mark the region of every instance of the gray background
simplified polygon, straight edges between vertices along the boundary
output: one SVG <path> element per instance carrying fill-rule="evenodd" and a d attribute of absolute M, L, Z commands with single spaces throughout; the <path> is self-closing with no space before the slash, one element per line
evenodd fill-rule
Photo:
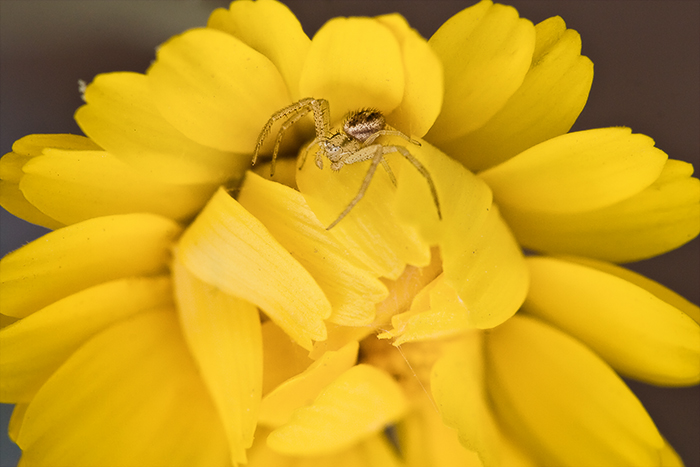
<path fill-rule="evenodd" d="M 211 9 L 229 4 L 223 1 L 99 0 L 0 0 L 0 155 L 10 151 L 12 142 L 28 133 L 80 133 L 71 116 L 81 103 L 77 89 L 78 78 L 89 82 L 97 73 L 124 70 L 144 72 L 153 58 L 155 46 L 187 28 L 204 25 Z M 700 4 L 696 1 L 607 1 L 518 0 L 506 2 L 517 7 L 521 15 L 535 22 L 558 14 L 583 36 L 583 52 L 595 63 L 595 77 L 590 99 L 573 130 L 618 125 L 631 126 L 634 131 L 653 136 L 658 147 L 674 158 L 692 162 L 697 169 L 700 159 Z M 399 11 L 427 38 L 448 18 L 475 1 L 286 1 L 301 21 L 310 36 L 331 16 L 370 15 Z M 663 389 L 632 382 L 631 387 L 640 397 L 662 432 L 681 455 L 688 467 L 700 466 L 700 388 Z M 700 243 L 697 239 L 682 248 L 658 258 L 633 264 L 632 268 L 684 295 L 696 304 L 700 302 Z M 0 214 L 0 254 L 4 254 L 43 234 L 45 230 L 18 220 L 3 210 Z M 20 453 L 7 438 L 5 428 L 0 428 L 0 466 L 14 466 Z M 1 404 L 0 423 L 6 427 L 12 407 Z"/>

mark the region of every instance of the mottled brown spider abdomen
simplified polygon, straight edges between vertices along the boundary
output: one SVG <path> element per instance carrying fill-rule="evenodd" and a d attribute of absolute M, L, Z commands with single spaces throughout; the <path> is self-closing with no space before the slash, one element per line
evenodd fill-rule
<path fill-rule="evenodd" d="M 345 118 L 343 125 L 343 130 L 348 136 L 357 140 L 363 142 L 372 135 L 386 128 L 386 121 L 384 116 L 379 110 L 373 109 L 364 109 L 352 112 Z"/>

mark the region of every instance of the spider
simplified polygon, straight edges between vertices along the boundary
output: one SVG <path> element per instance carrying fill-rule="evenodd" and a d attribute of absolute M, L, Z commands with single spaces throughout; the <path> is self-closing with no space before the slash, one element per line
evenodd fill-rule
<path fill-rule="evenodd" d="M 279 120 L 286 119 L 282 124 L 276 138 L 271 160 L 271 175 L 274 174 L 276 159 L 284 133 L 295 123 L 310 112 L 313 112 L 316 137 L 304 150 L 299 170 L 302 168 L 310 148 L 318 143 L 320 149 L 316 152 L 315 163 L 319 169 L 323 169 L 323 155 L 327 158 L 333 171 L 338 171 L 345 165 L 371 160 L 371 164 L 357 194 L 344 210 L 327 228 L 328 231 L 339 223 L 363 197 L 379 164 L 381 164 L 395 186 L 397 180 L 384 156 L 391 153 L 398 152 L 416 168 L 427 181 L 440 219 L 441 212 L 436 189 L 432 179 L 426 168 L 404 146 L 386 145 L 374 142 L 381 136 L 398 136 L 409 142 L 420 146 L 419 142 L 388 125 L 384 116 L 380 111 L 373 109 L 366 109 L 350 112 L 345 116 L 341 131 L 332 133 L 331 128 L 329 103 L 326 99 L 304 98 L 276 112 L 263 127 L 257 141 L 252 160 L 252 165 L 256 162 L 258 154 L 274 123 Z"/>

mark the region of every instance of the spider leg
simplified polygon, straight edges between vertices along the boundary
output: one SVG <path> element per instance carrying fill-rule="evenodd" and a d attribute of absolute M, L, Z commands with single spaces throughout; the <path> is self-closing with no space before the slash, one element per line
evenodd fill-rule
<path fill-rule="evenodd" d="M 428 170 L 424 167 L 422 163 L 412 155 L 410 153 L 406 148 L 399 146 L 386 146 L 386 149 L 391 149 L 391 152 L 398 152 L 412 164 L 423 176 L 426 180 L 428 184 L 437 210 L 438 218 L 442 219 L 440 206 L 436 188 Z"/>
<path fill-rule="evenodd" d="M 313 109 L 310 107 L 306 107 L 301 109 L 294 115 L 284 122 L 281 126 L 276 139 L 272 155 L 270 176 L 273 176 L 275 171 L 276 161 L 282 139 L 286 131 L 299 120 L 310 112 Z"/>
<path fill-rule="evenodd" d="M 302 169 L 308 154 L 312 146 L 318 143 L 319 143 L 319 138 L 317 137 L 303 148 L 301 152 L 302 156 L 301 157 L 301 161 L 298 170 Z"/>
<path fill-rule="evenodd" d="M 383 167 L 388 175 L 393 185 L 395 186 L 397 185 L 397 181 L 395 176 L 391 168 L 388 163 L 384 157 L 381 158 L 381 163 Z"/>
<path fill-rule="evenodd" d="M 365 145 L 369 145 L 373 143 L 378 137 L 383 136 L 396 136 L 401 138 L 416 145 L 421 146 L 420 142 L 411 138 L 405 134 L 397 130 L 393 129 L 383 129 L 385 130 L 380 130 L 374 133 L 369 137 L 365 141 Z"/>
<path fill-rule="evenodd" d="M 376 144 L 377 148 L 373 157 L 372 158 L 372 163 L 367 173 L 357 194 L 344 210 L 341 213 L 336 220 L 331 223 L 325 230 L 329 230 L 338 224 L 364 196 L 374 174 L 379 164 L 384 161 L 383 152 L 383 147 Z"/>
<path fill-rule="evenodd" d="M 306 107 L 313 108 L 317 100 L 313 98 L 304 98 L 274 113 L 263 127 L 258 137 L 251 162 L 253 166 L 256 162 L 259 152 L 262 147 L 265 140 L 268 136 L 275 122 L 288 116 L 289 115 L 300 111 Z"/>

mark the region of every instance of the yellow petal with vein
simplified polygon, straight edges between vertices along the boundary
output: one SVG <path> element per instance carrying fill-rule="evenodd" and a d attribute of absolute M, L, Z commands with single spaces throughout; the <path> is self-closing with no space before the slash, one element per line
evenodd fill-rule
<path fill-rule="evenodd" d="M 211 148 L 239 153 L 251 153 L 261 129 L 272 114 L 289 104 L 290 98 L 284 81 L 271 61 L 233 36 L 211 28 L 191 30 L 170 39 L 158 49 L 157 58 L 147 72 L 150 87 L 157 107 L 165 119 L 190 139 Z"/>
<path fill-rule="evenodd" d="M 637 466 L 656 465 L 665 443 L 642 405 L 617 374 L 590 349 L 575 339 L 533 318 L 515 316 L 488 334 L 486 340 L 488 390 L 499 420 L 521 440 L 538 459 L 538 464 L 576 467 L 582 465 L 609 466 L 632 465 Z"/>
<path fill-rule="evenodd" d="M 425 40 L 415 30 L 411 29 L 405 18 L 398 14 L 378 16 L 376 20 L 390 29 L 399 42 L 402 54 L 404 71 L 404 94 L 400 105 L 391 114 L 387 115 L 387 121 L 394 127 L 409 135 L 421 137 L 428 131 L 435 121 L 441 109 L 443 98 L 443 80 L 442 65 L 438 57 Z"/>
<path fill-rule="evenodd" d="M 445 96 L 441 113 L 425 139 L 438 145 L 477 129 L 484 124 L 501 109 L 522 83 L 530 66 L 535 45 L 535 27 L 527 20 L 519 18 L 516 10 L 512 7 L 493 3 L 489 0 L 485 0 L 460 12 L 445 22 L 429 40 L 430 45 L 441 60 L 444 68 Z"/>
<path fill-rule="evenodd" d="M 227 465 L 229 457 L 224 431 L 216 411 L 185 344 L 173 309 L 145 313 L 115 325 L 91 339 L 71 356 L 39 391 L 28 407 L 16 441 L 23 450 L 22 462 L 26 465 L 68 465 L 78 467 L 141 465 L 161 465 L 189 467 L 219 465 Z"/>
<path fill-rule="evenodd" d="M 329 231 L 332 236 L 376 275 L 396 279 L 403 271 L 407 263 L 418 266 L 426 266 L 430 260 L 429 245 L 422 240 L 414 228 L 400 221 L 394 203 L 396 188 L 383 168 L 378 167 L 364 196 L 340 222 Z M 310 152 L 302 169 L 297 172 L 297 183 L 309 206 L 324 226 L 331 225 L 356 196 L 365 178 L 371 162 L 367 161 L 344 166 L 336 173 L 326 166 L 322 171 L 312 163 L 316 152 Z M 384 156 L 395 175 L 400 178 L 400 154 L 394 153 Z M 391 142 L 403 146 L 406 141 L 395 138 L 388 138 L 381 143 Z M 410 150 L 413 155 L 420 158 L 419 146 L 411 145 Z M 426 185 L 425 178 L 420 183 Z"/>
<path fill-rule="evenodd" d="M 323 290 L 334 309 L 328 321 L 349 326 L 363 326 L 373 322 L 375 315 L 375 304 L 383 300 L 388 294 L 386 287 L 377 277 L 350 254 L 323 226 L 316 218 L 299 192 L 281 184 L 266 180 L 255 174 L 249 172 L 237 198 L 238 202 L 258 219 L 284 248 L 307 270 Z"/>
<path fill-rule="evenodd" d="M 217 409 L 227 435 L 233 464 L 246 462 L 246 451 L 252 444 L 262 392 L 262 370 L 263 366 L 262 339 L 259 313 L 255 306 L 242 300 L 225 294 L 218 289 L 197 279 L 176 257 L 173 266 L 173 274 L 179 315 L 185 339 Z"/>
<path fill-rule="evenodd" d="M 679 247 L 697 236 L 700 231 L 700 180 L 692 177 L 693 165 L 680 161 L 668 159 L 658 179 L 647 188 L 629 198 L 603 208 L 585 212 L 565 213 L 539 212 L 526 212 L 504 207 L 503 214 L 521 244 L 526 247 L 537 251 L 559 254 L 572 254 L 616 262 L 631 262 L 656 256 Z"/>
<path fill-rule="evenodd" d="M 286 381 L 264 397 L 260 410 L 260 422 L 269 426 L 278 427 L 289 422 L 294 411 L 300 408 L 311 404 L 323 389 L 355 364 L 357 360 L 359 345 L 357 341 L 352 341 L 337 351 L 330 351 L 325 353 L 302 373 Z"/>
<path fill-rule="evenodd" d="M 376 108 L 385 114 L 391 113 L 400 103 L 404 94 L 404 73 L 401 50 L 398 41 L 387 27 L 374 19 L 357 17 L 350 18 L 334 18 L 323 25 L 313 38 L 300 78 L 300 95 L 326 99 L 330 102 L 331 114 L 331 121 L 335 122 L 348 112 L 366 107 Z"/>
<path fill-rule="evenodd" d="M 44 155 L 36 157 L 24 165 L 23 170 L 25 174 L 18 186 L 27 200 L 43 212 L 62 223 L 71 224 L 99 216 L 137 212 L 148 212 L 161 215 L 182 222 L 193 218 L 218 187 L 212 184 L 172 184 L 149 177 L 106 152 L 100 151 L 70 151 L 55 149 L 45 149 Z"/>
<path fill-rule="evenodd" d="M 348 370 L 330 384 L 315 400 L 312 405 L 298 409 L 289 423 L 273 431 L 266 440 L 272 449 L 284 454 L 312 456 L 330 453 L 347 447 L 382 430 L 387 425 L 399 419 L 407 409 L 407 402 L 399 385 L 387 374 L 369 365 L 357 365 Z"/>
<path fill-rule="evenodd" d="M 528 149 L 509 160 L 480 174 L 493 190 L 495 199 L 506 208 L 526 211 L 566 213 L 587 211 L 608 206 L 634 195 L 651 185 L 659 176 L 667 159 L 667 154 L 654 147 L 654 140 L 644 135 L 631 133 L 630 128 L 605 128 L 569 133 L 552 139 Z"/>
<path fill-rule="evenodd" d="M 58 367 L 81 345 L 89 338 L 113 324 L 143 311 L 172 304 L 172 294 L 169 277 L 152 278 L 128 278 L 97 285 L 62 299 L 3 329 L 0 334 L 0 400 L 5 403 L 29 402 L 39 388 Z"/>
<path fill-rule="evenodd" d="M 0 303 L 3 314 L 18 317 L 24 317 L 55 301 L 96 284 L 130 276 L 153 275 L 167 271 L 172 243 L 182 230 L 173 220 L 150 214 L 128 214 L 92 219 L 54 231 L 5 256 L 0 262 Z"/>
<path fill-rule="evenodd" d="M 83 131 L 102 146 L 107 151 L 123 161 L 144 172 L 146 176 L 172 183 L 217 183 L 229 178 L 240 177 L 248 162 L 247 156 L 225 152 L 199 144 L 188 137 L 167 121 L 156 106 L 155 97 L 147 76 L 128 72 L 119 72 L 98 75 L 87 87 L 84 96 L 87 103 L 76 111 L 75 118 Z"/>
<path fill-rule="evenodd" d="M 299 95 L 299 79 L 304 61 L 311 42 L 304 32 L 300 23 L 291 11 L 283 3 L 267 0 L 249 1 L 243 1 L 231 2 L 229 11 L 221 8 L 214 11 L 210 17 L 207 26 L 224 31 L 236 37 L 271 60 L 277 68 L 284 79 L 293 102 L 305 96 Z"/>
<path fill-rule="evenodd" d="M 531 66 L 522 84 L 501 109 L 482 127 L 463 136 L 441 144 L 441 148 L 473 171 L 480 171 L 496 165 L 537 144 L 565 133 L 570 129 L 586 103 L 593 77 L 593 63 L 586 57 L 580 55 L 581 41 L 578 32 L 567 28 L 560 17 L 552 17 L 536 25 L 536 44 Z"/>
<path fill-rule="evenodd" d="M 180 257 L 187 269 L 200 279 L 218 288 L 225 293 L 244 299 L 258 306 L 303 347 L 310 351 L 312 340 L 323 340 L 327 337 L 324 321 L 331 314 L 331 306 L 321 289 L 308 272 L 274 238 L 259 221 L 221 188 L 183 235 L 178 246 Z"/>
<path fill-rule="evenodd" d="M 534 257 L 527 260 L 531 277 L 531 286 L 523 309 L 565 331 L 585 343 L 620 373 L 652 384 L 676 386 L 692 385 L 700 382 L 700 326 L 685 313 L 640 287 L 617 276 L 604 272 L 595 267 L 597 262 L 587 261 L 587 265 L 578 264 L 559 259 L 540 257 Z"/>

